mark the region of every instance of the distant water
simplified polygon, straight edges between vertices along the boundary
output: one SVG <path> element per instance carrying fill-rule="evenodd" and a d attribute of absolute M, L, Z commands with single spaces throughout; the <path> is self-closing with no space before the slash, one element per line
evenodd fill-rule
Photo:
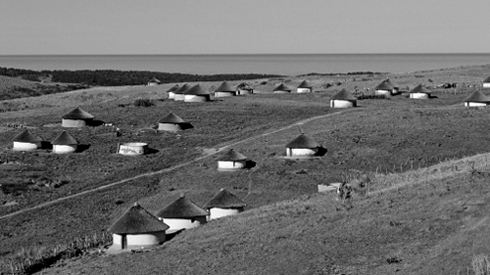
<path fill-rule="evenodd" d="M 50 55 L 0 56 L 0 67 L 6 67 L 39 70 L 81 70 L 86 69 L 141 70 L 165 72 L 198 74 L 245 73 L 253 73 L 293 75 L 312 73 L 342 73 L 363 71 L 399 73 L 474 65 L 481 65 L 490 64 L 490 53 L 486 54 L 279 54 L 235 55 Z"/>

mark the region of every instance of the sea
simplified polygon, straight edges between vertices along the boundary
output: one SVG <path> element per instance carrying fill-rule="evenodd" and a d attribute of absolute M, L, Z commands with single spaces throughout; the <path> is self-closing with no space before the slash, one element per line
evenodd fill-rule
<path fill-rule="evenodd" d="M 39 70 L 103 70 L 101 69 L 148 71 L 210 75 L 211 74 L 241 74 L 252 73 L 265 74 L 296 75 L 315 73 L 321 73 L 378 72 L 403 73 L 465 66 L 490 64 L 490 53 L 470 53 L 458 54 L 453 54 L 246 54 L 206 55 L 0 55 L 0 67 Z"/>

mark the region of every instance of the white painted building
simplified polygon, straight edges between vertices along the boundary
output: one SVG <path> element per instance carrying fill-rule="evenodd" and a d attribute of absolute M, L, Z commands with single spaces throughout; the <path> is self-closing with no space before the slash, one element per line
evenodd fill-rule
<path fill-rule="evenodd" d="M 287 86 L 282 83 L 278 85 L 273 89 L 273 93 L 279 93 L 277 94 L 287 93 L 291 93 L 291 88 Z"/>
<path fill-rule="evenodd" d="M 52 153 L 59 154 L 63 154 L 75 152 L 77 150 L 78 142 L 77 140 L 66 131 L 62 131 L 56 138 L 51 141 L 52 146 Z"/>
<path fill-rule="evenodd" d="M 210 98 L 211 96 L 209 92 L 210 91 L 205 90 L 200 84 L 196 84 L 196 85 L 189 89 L 185 91 L 184 96 L 184 101 L 187 102 L 206 102 L 211 100 Z"/>
<path fill-rule="evenodd" d="M 167 91 L 167 97 L 170 99 L 174 99 L 175 93 L 175 91 L 179 89 L 180 88 L 178 84 L 177 84 L 173 86 L 168 90 Z"/>
<path fill-rule="evenodd" d="M 94 116 L 80 108 L 81 107 L 78 107 L 73 110 L 67 113 L 62 116 L 62 127 L 73 128 L 83 127 L 91 124 L 93 121 Z"/>
<path fill-rule="evenodd" d="M 162 82 L 158 79 L 154 77 L 147 82 L 147 86 L 154 86 L 162 84 L 160 83 Z"/>
<path fill-rule="evenodd" d="M 464 100 L 464 106 L 469 107 L 482 107 L 486 106 L 490 104 L 490 98 L 489 98 L 481 92 L 478 89 Z"/>
<path fill-rule="evenodd" d="M 169 225 L 168 233 L 173 233 L 179 231 L 183 229 L 189 229 L 194 228 L 206 223 L 208 214 L 205 210 L 198 206 L 193 202 L 182 194 L 178 199 L 169 204 L 155 214 L 157 217 L 162 218 L 165 223 Z"/>
<path fill-rule="evenodd" d="M 209 211 L 209 219 L 211 220 L 229 216 L 237 215 L 238 213 L 243 212 L 246 205 L 247 204 L 226 190 L 222 188 L 219 192 L 208 201 L 203 207 Z"/>
<path fill-rule="evenodd" d="M 331 96 L 330 103 L 330 107 L 333 108 L 349 108 L 356 107 L 357 105 L 357 98 L 355 97 L 349 92 L 345 89 L 343 89 L 340 91 L 332 97 Z"/>
<path fill-rule="evenodd" d="M 140 142 L 127 142 L 129 143 L 125 143 L 119 144 L 118 149 L 118 153 L 122 155 L 131 156 L 137 156 L 146 154 L 146 153 L 148 149 L 148 143 Z"/>
<path fill-rule="evenodd" d="M 221 171 L 235 171 L 240 170 L 246 168 L 247 161 L 247 157 L 236 151 L 232 149 L 230 149 L 227 153 L 219 158 L 218 159 L 218 170 Z"/>
<path fill-rule="evenodd" d="M 229 83 L 225 81 L 226 82 L 222 82 L 215 91 L 214 94 L 215 97 L 227 97 L 236 96 L 238 93 L 236 88 L 232 87 Z"/>
<path fill-rule="evenodd" d="M 416 87 L 409 91 L 409 98 L 414 99 L 430 99 L 431 95 L 431 92 L 421 84 L 420 84 L 416 86 Z"/>
<path fill-rule="evenodd" d="M 42 139 L 39 137 L 32 134 L 26 129 L 19 134 L 13 138 L 13 145 L 12 150 L 17 151 L 34 151 L 39 148 L 41 147 L 41 145 Z"/>
<path fill-rule="evenodd" d="M 192 128 L 191 124 L 185 121 L 180 117 L 176 115 L 172 112 L 170 112 L 167 116 L 158 121 L 158 131 L 164 131 L 175 132 L 183 130 L 190 128 Z"/>
<path fill-rule="evenodd" d="M 169 227 L 169 226 L 147 211 L 136 202 L 132 207 L 127 210 L 124 214 L 109 227 L 108 231 L 113 234 L 113 243 L 109 250 L 115 250 L 134 249 L 154 246 L 163 243 L 166 239 L 166 231 Z"/>
<path fill-rule="evenodd" d="M 313 139 L 307 136 L 303 133 L 288 143 L 286 145 L 286 157 L 311 157 L 316 156 L 319 152 L 321 145 Z"/>
<path fill-rule="evenodd" d="M 483 80 L 482 87 L 485 88 L 490 88 L 490 76 L 488 77 L 487 78 Z"/>
<path fill-rule="evenodd" d="M 303 80 L 297 87 L 297 93 L 310 93 L 312 92 L 312 88 L 313 86 L 309 84 L 306 80 Z"/>
<path fill-rule="evenodd" d="M 185 91 L 191 88 L 189 84 L 185 83 L 176 90 L 173 91 L 173 97 L 174 101 L 184 101 L 185 97 Z"/>

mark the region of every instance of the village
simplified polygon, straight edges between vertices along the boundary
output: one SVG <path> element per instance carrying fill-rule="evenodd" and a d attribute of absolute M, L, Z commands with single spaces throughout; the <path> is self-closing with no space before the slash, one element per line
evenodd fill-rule
<path fill-rule="evenodd" d="M 288 97 L 287 100 L 295 100 L 292 96 L 309 96 L 321 94 L 314 90 L 321 89 L 317 79 L 312 80 L 316 85 L 310 84 L 311 80 L 302 79 L 293 87 L 289 81 L 275 82 L 268 91 L 254 89 L 263 81 L 256 81 L 253 85 L 242 82 L 235 85 L 225 82 L 219 83 L 212 87 L 212 92 L 203 87 L 210 85 L 179 83 L 162 92 L 152 92 L 154 97 L 164 97 L 159 101 L 169 105 L 150 126 L 130 132 L 117 121 L 85 110 L 89 105 L 78 106 L 64 113 L 57 113 L 58 121 L 49 120 L 42 123 L 45 127 L 30 127 L 33 123 L 10 128 L 11 133 L 16 132 L 13 139 L 3 141 L 10 144 L 2 154 L 12 159 L 41 156 L 57 155 L 71 167 L 73 173 L 77 173 L 76 165 L 69 160 L 70 156 L 84 156 L 99 147 L 80 135 L 86 129 L 92 129 L 105 139 L 107 145 L 112 142 L 112 146 L 97 151 L 97 155 L 105 154 L 111 162 L 136 162 L 143 158 L 153 158 L 163 153 L 162 146 L 154 143 L 159 137 L 182 139 L 187 131 L 195 131 L 202 125 L 198 118 L 202 113 L 191 116 L 181 116 L 178 108 L 173 109 L 172 104 L 186 104 L 184 108 L 191 109 L 195 106 L 206 109 L 206 105 L 215 102 L 226 105 L 227 100 L 247 97 L 252 107 L 255 100 L 275 100 L 274 97 Z M 246 190 L 228 185 L 218 186 L 214 184 L 205 193 L 186 192 L 184 188 L 168 188 L 173 195 L 147 209 L 148 202 L 122 200 L 127 207 L 113 212 L 114 219 L 104 221 L 110 225 L 105 230 L 111 234 L 111 244 L 105 247 L 104 253 L 115 254 L 149 249 L 160 246 L 185 231 L 206 226 L 226 217 L 241 215 L 252 207 L 257 207 L 257 200 L 250 197 L 254 189 L 252 180 Z M 328 141 L 319 142 L 307 125 L 300 123 L 291 128 L 293 134 L 280 145 L 282 153 L 272 155 L 264 160 L 248 157 L 242 151 L 251 152 L 241 146 L 225 146 L 218 149 L 204 149 L 203 154 L 206 158 L 210 152 L 215 176 L 223 175 L 227 178 L 240 177 L 246 173 L 252 176 L 256 169 L 265 169 L 276 161 L 281 166 L 291 166 L 291 162 L 313 167 L 308 163 L 321 162 L 332 157 L 335 150 Z M 410 84 L 411 89 L 402 89 L 389 78 L 384 78 L 371 87 L 361 87 L 364 93 L 358 93 L 359 87 L 341 87 L 333 91 L 324 102 L 318 102 L 318 107 L 334 111 L 326 116 L 350 110 L 366 110 L 369 104 L 387 104 L 394 100 L 403 100 L 402 104 L 411 100 L 415 102 L 438 101 L 441 94 L 447 96 L 438 86 L 429 88 L 419 83 Z M 369 180 L 363 172 L 358 173 L 356 178 L 343 177 L 336 180 L 322 181 L 299 194 L 328 193 L 331 200 L 342 205 L 351 195 L 353 182 L 359 183 L 359 179 Z M 485 79 L 481 84 L 464 90 L 464 98 L 447 106 L 484 107 L 490 104 L 490 100 L 484 93 L 484 89 L 490 87 L 490 79 Z M 303 168 L 293 173 L 299 175 L 316 173 L 313 168 Z M 147 85 L 148 89 L 159 88 L 158 79 L 152 79 Z M 140 96 L 134 103 L 135 111 L 137 102 L 152 102 Z M 9 190 L 13 185 L 2 184 L 2 190 Z M 201 162 L 199 169 L 208 169 L 207 163 Z M 448 91 L 447 98 L 457 91 L 453 88 Z M 34 177 L 33 182 L 40 182 L 41 178 Z M 259 203 L 266 206 L 267 200 Z M 408 169 L 405 165 L 400 171 Z M 45 134 L 40 129 L 50 132 Z M 75 185 L 71 183 L 63 187 Z"/>

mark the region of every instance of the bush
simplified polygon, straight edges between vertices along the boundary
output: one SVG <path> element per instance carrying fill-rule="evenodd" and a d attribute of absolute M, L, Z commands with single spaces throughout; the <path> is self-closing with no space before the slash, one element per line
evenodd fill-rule
<path fill-rule="evenodd" d="M 154 103 L 149 99 L 138 99 L 134 102 L 134 106 L 139 107 L 149 107 L 154 105 Z"/>

